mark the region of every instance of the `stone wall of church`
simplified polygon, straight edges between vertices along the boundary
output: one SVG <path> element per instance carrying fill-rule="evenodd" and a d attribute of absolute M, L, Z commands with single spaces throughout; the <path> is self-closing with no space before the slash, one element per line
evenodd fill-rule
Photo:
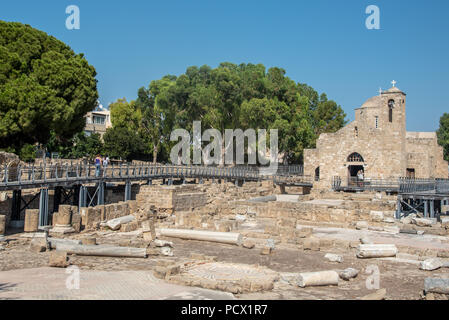
<path fill-rule="evenodd" d="M 448 163 L 443 160 L 443 148 L 438 145 L 437 139 L 435 133 L 407 132 L 407 144 L 406 146 L 408 155 L 407 160 L 407 168 L 415 169 L 415 178 L 448 178 Z"/>
<path fill-rule="evenodd" d="M 317 145 L 317 149 L 311 150 L 305 150 L 305 174 L 314 175 L 315 167 L 320 166 L 320 180 L 315 187 L 327 189 L 331 188 L 332 178 L 338 176 L 345 181 L 349 176 L 349 165 L 364 165 L 365 177 L 386 179 L 392 177 L 399 176 L 398 172 L 403 172 L 404 163 L 401 148 L 397 148 L 402 145 L 402 137 L 398 135 L 390 137 L 384 137 L 382 130 L 378 129 L 368 128 L 363 129 L 356 120 L 334 134 L 324 134 L 320 136 Z M 359 153 L 364 159 L 364 163 L 351 163 L 347 161 L 349 156 L 355 152 Z"/>

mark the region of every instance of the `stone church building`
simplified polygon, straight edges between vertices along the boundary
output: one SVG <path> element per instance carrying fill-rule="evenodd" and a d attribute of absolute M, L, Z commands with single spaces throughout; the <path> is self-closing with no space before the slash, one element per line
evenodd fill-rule
<path fill-rule="evenodd" d="M 383 179 L 403 177 L 428 178 L 448 178 L 448 163 L 443 160 L 443 148 L 437 144 L 437 137 L 435 132 L 406 132 L 406 94 L 397 88 L 393 80 L 393 87 L 377 96 L 370 98 L 359 108 L 355 110 L 355 120 L 335 133 L 321 134 L 316 145 L 316 149 L 306 149 L 304 155 L 304 168 L 305 174 L 315 177 L 317 187 L 330 188 L 333 176 L 339 176 L 344 184 L 348 181 L 350 177 L 356 178 L 362 172 L 365 179 Z"/>

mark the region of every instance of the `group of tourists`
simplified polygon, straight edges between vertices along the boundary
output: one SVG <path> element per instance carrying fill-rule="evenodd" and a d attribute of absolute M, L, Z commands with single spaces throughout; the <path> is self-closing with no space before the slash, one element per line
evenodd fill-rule
<path fill-rule="evenodd" d="M 99 153 L 95 159 L 96 178 L 97 177 L 99 177 L 101 172 L 101 167 L 103 167 L 103 173 L 104 173 L 110 161 L 108 156 L 102 158 L 100 154 Z"/>

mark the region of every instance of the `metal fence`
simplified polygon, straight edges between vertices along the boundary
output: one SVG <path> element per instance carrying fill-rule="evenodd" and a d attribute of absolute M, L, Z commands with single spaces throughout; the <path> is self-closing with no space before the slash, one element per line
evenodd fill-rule
<path fill-rule="evenodd" d="M 332 188 L 338 191 L 345 190 L 364 191 L 362 190 L 373 191 L 388 191 L 402 193 L 417 193 L 421 192 L 428 193 L 435 193 L 440 194 L 449 193 L 449 179 L 427 179 L 405 178 L 378 179 L 368 178 L 360 179 L 356 177 L 351 177 L 346 180 L 346 183 L 343 183 L 341 177 L 335 176 L 332 180 Z"/>

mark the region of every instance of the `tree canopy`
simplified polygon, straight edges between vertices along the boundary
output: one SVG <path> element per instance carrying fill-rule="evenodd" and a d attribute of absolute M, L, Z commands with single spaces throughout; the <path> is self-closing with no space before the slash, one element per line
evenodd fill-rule
<path fill-rule="evenodd" d="M 226 62 L 213 69 L 208 66 L 193 66 L 188 68 L 185 73 L 179 76 L 168 75 L 159 80 L 152 81 L 148 88 L 139 88 L 137 101 L 129 103 L 135 108 L 134 113 L 141 115 L 138 131 L 145 142 L 144 152 L 148 154 L 153 153 L 153 159 L 167 159 L 173 143 L 168 140 L 173 129 L 181 128 L 191 131 L 194 121 L 202 121 L 202 131 L 210 128 L 217 129 L 224 134 L 224 129 L 279 129 L 279 151 L 285 155 L 285 160 L 291 162 L 301 162 L 304 148 L 314 147 L 317 137 L 324 132 L 335 132 L 346 124 L 344 111 L 337 103 L 327 98 L 326 94 L 319 95 L 315 90 L 306 84 L 296 83 L 287 76 L 284 69 L 275 67 L 267 70 L 262 64 L 234 64 Z M 112 121 L 135 123 L 140 116 L 130 115 L 123 120 L 124 112 L 116 116 L 112 115 Z M 120 100 L 114 104 L 114 108 L 124 102 Z"/>
<path fill-rule="evenodd" d="M 437 132 L 438 142 L 443 148 L 444 150 L 444 159 L 449 162 L 449 115 L 448 113 L 444 113 L 442 117 L 440 119 L 440 126 Z"/>
<path fill-rule="evenodd" d="M 0 21 L 0 148 L 6 148 L 13 149 L 18 154 L 23 147 L 30 148 L 26 145 L 38 143 L 45 144 L 49 141 L 53 133 L 58 141 L 68 141 L 84 129 L 85 123 L 84 115 L 95 108 L 98 99 L 96 73 L 94 67 L 90 66 L 82 54 L 75 54 L 70 47 L 57 39 L 27 25 L 16 23 Z"/>

